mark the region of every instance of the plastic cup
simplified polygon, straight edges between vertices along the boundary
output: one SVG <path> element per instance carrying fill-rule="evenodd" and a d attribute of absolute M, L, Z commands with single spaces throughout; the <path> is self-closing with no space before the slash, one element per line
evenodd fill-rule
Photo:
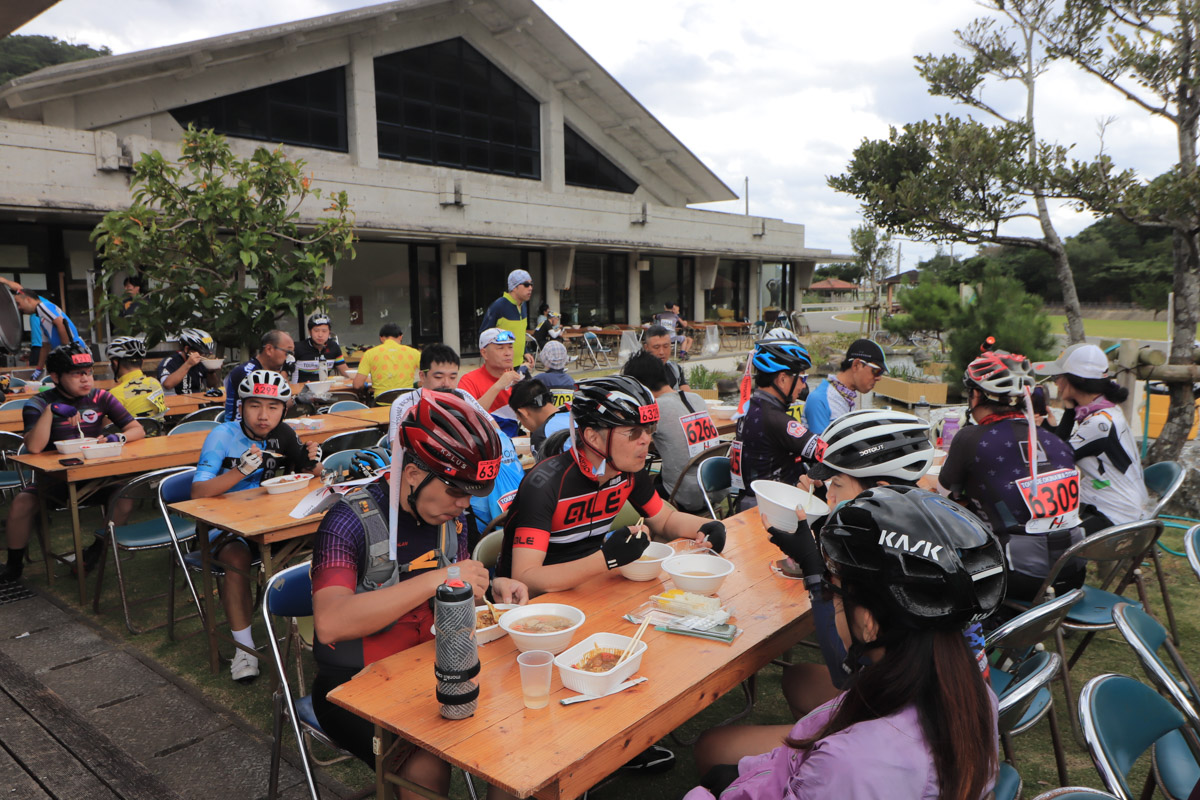
<path fill-rule="evenodd" d="M 529 709 L 540 709 L 548 706 L 554 656 L 550 652 L 539 650 L 532 650 L 521 653 L 517 659 L 519 665 L 523 696 L 525 707 Z"/>

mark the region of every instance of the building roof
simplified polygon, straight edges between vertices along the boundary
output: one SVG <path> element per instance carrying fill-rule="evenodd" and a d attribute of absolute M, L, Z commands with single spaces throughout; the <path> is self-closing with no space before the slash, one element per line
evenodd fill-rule
<path fill-rule="evenodd" d="M 857 284 L 834 278 L 829 278 L 814 283 L 810 285 L 809 289 L 817 291 L 855 291 L 860 288 Z"/>
<path fill-rule="evenodd" d="M 30 119 L 29 107 L 117 86 L 133 88 L 140 83 L 170 76 L 181 80 L 215 66 L 281 55 L 337 38 L 385 34 L 388 28 L 401 29 L 429 18 L 467 14 L 556 87 L 605 132 L 637 158 L 640 164 L 680 192 L 688 204 L 732 200 L 738 196 L 531 0 L 398 0 L 386 3 L 298 21 L 147 50 L 53 66 L 13 80 L 0 88 L 0 115 Z"/>
<path fill-rule="evenodd" d="M 885 278 L 880 281 L 881 284 L 888 284 L 911 283 L 915 282 L 919 280 L 919 270 L 915 269 L 911 269 Z"/>
<path fill-rule="evenodd" d="M 15 31 L 57 3 L 60 0 L 5 0 L 0 6 L 0 39 Z"/>

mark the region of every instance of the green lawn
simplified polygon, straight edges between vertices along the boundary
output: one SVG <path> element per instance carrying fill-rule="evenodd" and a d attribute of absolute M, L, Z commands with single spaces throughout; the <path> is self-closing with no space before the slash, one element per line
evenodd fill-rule
<path fill-rule="evenodd" d="M 1157 321 L 1135 320 L 1109 320 L 1084 318 L 1085 331 L 1087 335 L 1109 339 L 1121 339 L 1125 338 L 1147 340 L 1167 340 L 1167 324 L 1165 319 Z M 1066 317 L 1061 315 L 1049 315 L 1052 327 L 1052 333 L 1063 334 Z M 837 315 L 838 320 L 849 322 L 863 322 L 864 312 L 849 312 Z"/>

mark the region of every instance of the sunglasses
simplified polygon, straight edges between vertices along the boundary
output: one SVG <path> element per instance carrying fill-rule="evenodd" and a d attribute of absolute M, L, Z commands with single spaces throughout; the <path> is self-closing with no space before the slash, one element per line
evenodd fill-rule
<path fill-rule="evenodd" d="M 627 436 L 631 441 L 635 441 L 639 439 L 644 435 L 648 435 L 652 437 L 655 433 L 657 428 L 657 423 L 649 423 L 630 426 Z"/>
<path fill-rule="evenodd" d="M 878 378 L 883 374 L 884 370 L 882 367 L 860 359 L 857 361 L 869 369 L 874 377 Z"/>
<path fill-rule="evenodd" d="M 492 343 L 495 344 L 503 344 L 515 342 L 515 335 L 510 331 L 503 331 L 496 336 Z"/>
<path fill-rule="evenodd" d="M 532 282 L 523 282 L 520 286 L 527 288 L 532 288 L 533 285 Z"/>

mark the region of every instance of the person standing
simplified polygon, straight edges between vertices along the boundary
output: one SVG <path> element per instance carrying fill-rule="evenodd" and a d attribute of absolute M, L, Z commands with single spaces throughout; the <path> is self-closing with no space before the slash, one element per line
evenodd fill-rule
<path fill-rule="evenodd" d="M 833 421 L 845 414 L 860 408 L 861 395 L 872 391 L 880 376 L 887 372 L 886 359 L 881 347 L 874 341 L 867 339 L 860 339 L 852 343 L 836 374 L 830 376 L 810 393 L 805 403 L 803 414 L 803 421 L 809 429 L 819 434 Z"/>
<path fill-rule="evenodd" d="M 361 359 L 353 385 L 355 390 L 361 390 L 369 379 L 375 396 L 378 397 L 384 393 L 396 389 L 409 389 L 414 387 L 414 382 L 421 355 L 419 351 L 402 343 L 403 331 L 397 323 L 386 323 L 379 331 L 380 344 L 367 351 Z"/>
<path fill-rule="evenodd" d="M 485 313 L 480 325 L 481 336 L 490 329 L 497 328 L 511 332 L 514 338 L 511 366 L 516 367 L 524 364 L 525 339 L 528 323 L 528 304 L 533 292 L 532 277 L 528 271 L 518 268 L 510 273 L 507 280 L 508 291 L 492 303 Z"/>
<path fill-rule="evenodd" d="M 295 345 L 295 370 L 292 380 L 299 382 L 322 381 L 322 365 L 327 373 L 336 372 L 343 377 L 349 377 L 346 362 L 339 344 L 332 339 L 330 318 L 321 311 L 309 317 L 307 324 L 309 337 Z"/>

